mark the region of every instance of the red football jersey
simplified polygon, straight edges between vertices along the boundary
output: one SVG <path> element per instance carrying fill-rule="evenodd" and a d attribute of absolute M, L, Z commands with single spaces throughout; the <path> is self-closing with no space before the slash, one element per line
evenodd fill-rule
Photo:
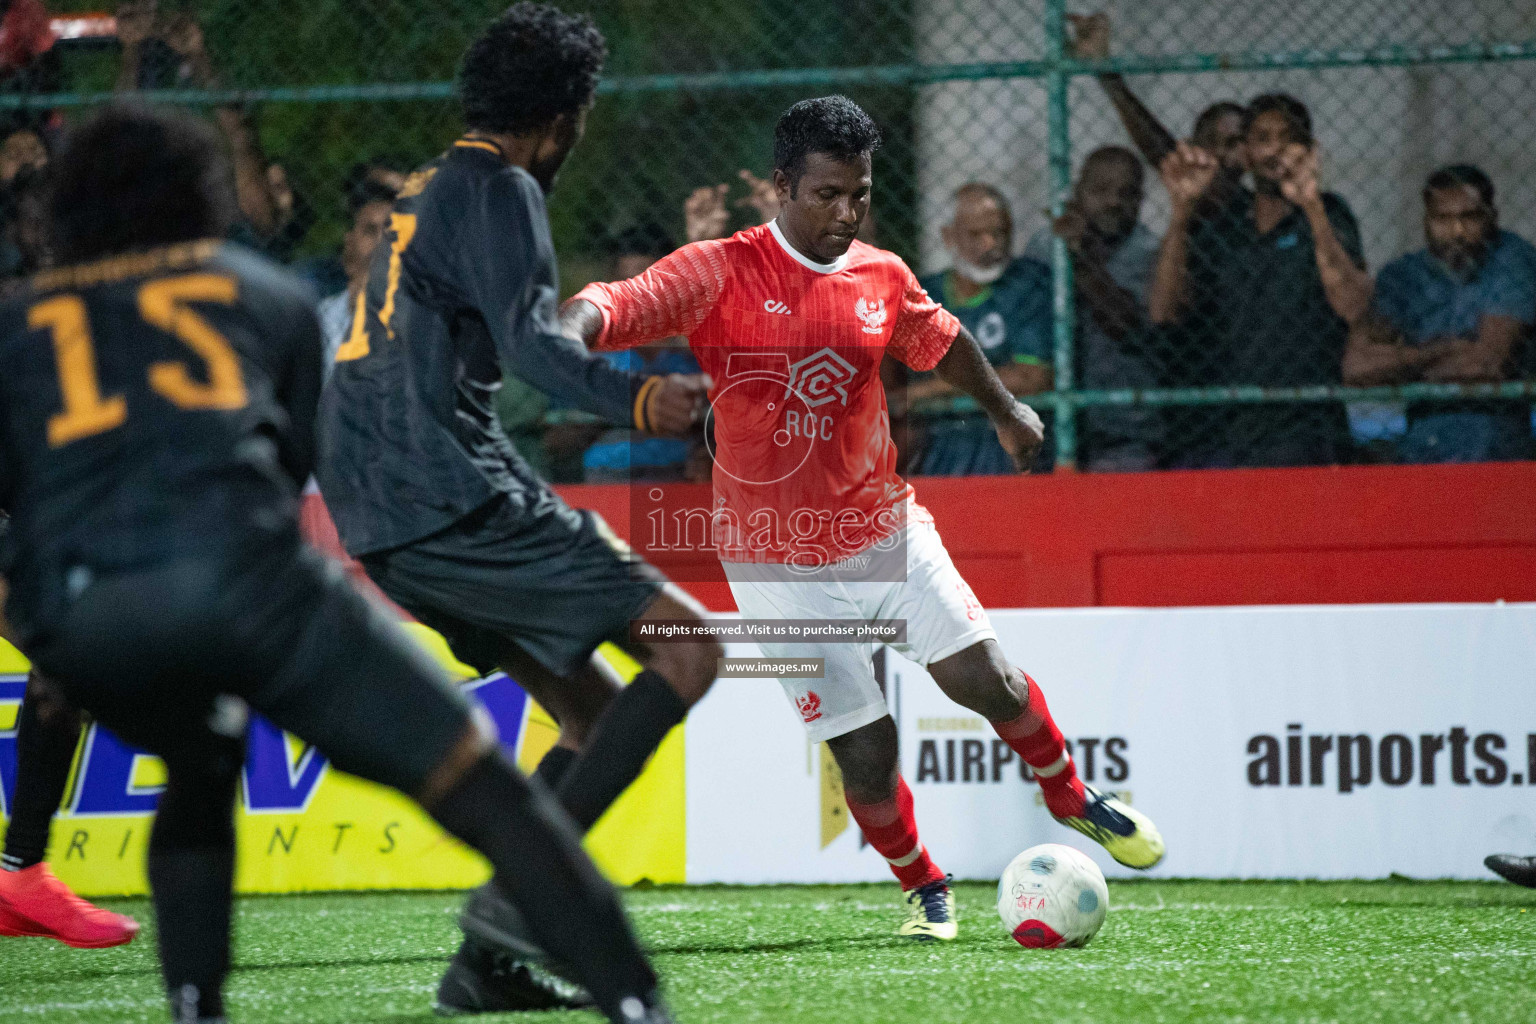
<path fill-rule="evenodd" d="M 594 304 L 605 318 L 596 349 L 622 349 L 684 334 L 702 368 L 714 380 L 710 397 L 714 436 L 715 542 L 721 558 L 730 561 L 764 561 L 819 565 L 858 553 L 926 511 L 911 501 L 912 488 L 899 477 L 879 363 L 887 352 L 916 371 L 930 370 L 940 361 L 959 331 L 959 321 L 926 294 L 909 268 L 896 255 L 856 241 L 833 265 L 818 264 L 794 250 L 774 222 L 723 239 L 687 245 L 630 280 L 590 285 L 576 296 Z"/>

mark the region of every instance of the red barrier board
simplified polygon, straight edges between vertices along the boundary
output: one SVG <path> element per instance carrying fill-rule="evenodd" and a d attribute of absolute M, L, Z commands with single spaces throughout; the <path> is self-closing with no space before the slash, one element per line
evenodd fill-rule
<path fill-rule="evenodd" d="M 1015 478 L 918 478 L 917 498 L 931 510 L 955 563 L 988 607 L 1151 606 L 1536 600 L 1536 463 L 1417 466 L 1382 466 L 1116 474 L 1068 474 Z M 629 486 L 558 487 L 570 504 L 599 511 L 621 536 L 631 536 L 633 508 Z M 696 558 L 664 567 L 712 610 L 735 608 L 717 565 Z M 708 508 L 708 486 L 668 484 L 664 504 Z"/>

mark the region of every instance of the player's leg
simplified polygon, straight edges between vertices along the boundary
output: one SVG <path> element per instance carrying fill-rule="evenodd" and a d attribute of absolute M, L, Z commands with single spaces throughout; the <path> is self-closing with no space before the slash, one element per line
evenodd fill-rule
<path fill-rule="evenodd" d="M 362 559 L 371 578 L 398 604 L 444 635 L 457 656 L 479 670 L 502 667 L 552 713 L 562 727 L 561 748 L 579 752 L 575 758 L 558 754 L 546 774 L 560 774 L 560 800 L 582 831 L 587 830 L 639 773 L 649 755 L 711 685 L 722 649 L 713 640 L 637 647 L 629 642 L 631 624 L 639 620 L 671 619 L 698 624 L 703 610 L 614 536 L 598 516 L 561 507 L 531 522 L 503 502 L 495 502 L 451 528 L 404 548 Z M 612 639 L 624 643 L 642 663 L 642 671 L 623 689 L 592 657 L 599 643 Z"/>
<path fill-rule="evenodd" d="M 35 671 L 30 675 L 16 724 L 17 776 L 0 864 L 0 935 L 52 937 L 77 948 L 102 948 L 129 943 L 139 932 L 139 923 L 128 917 L 101 909 L 76 896 L 55 876 L 45 859 L 51 824 L 63 796 L 82 727 L 81 713 Z"/>
<path fill-rule="evenodd" d="M 1038 684 L 1018 668 L 1007 663 L 994 639 L 986 639 L 927 666 L 930 674 L 951 699 L 987 717 L 996 734 L 1032 769 L 1051 814 L 1058 820 L 1100 843 L 1120 864 L 1141 869 L 1150 868 L 1162 859 L 1165 844 L 1151 819 L 1116 798 L 1082 782 Z"/>
<path fill-rule="evenodd" d="M 1151 820 L 1128 805 L 1081 782 L 1040 687 L 1020 669 L 1006 662 L 984 611 L 956 570 L 931 524 L 915 524 L 907 530 L 909 570 L 907 583 L 893 589 L 890 607 L 882 609 L 882 617 L 901 618 L 907 621 L 907 642 L 897 646 L 925 666 L 938 685 L 954 701 L 986 717 L 999 737 L 1032 769 L 1052 816 L 1102 844 L 1117 861 L 1130 867 L 1150 868 L 1163 858 L 1163 840 Z"/>
<path fill-rule="evenodd" d="M 848 810 L 870 844 L 884 857 L 906 895 L 909 913 L 897 933 L 914 938 L 949 940 L 957 938 L 958 926 L 953 897 L 948 887 L 946 874 L 934 863 L 918 833 L 911 791 L 899 771 L 898 735 L 894 720 L 888 715 L 826 741 L 841 771 Z"/>
<path fill-rule="evenodd" d="M 934 864 L 918 835 L 910 790 L 899 774 L 897 732 L 872 665 L 873 646 L 865 642 L 840 644 L 782 644 L 765 642 L 757 644 L 764 658 L 791 660 L 822 658 L 821 678 L 780 678 L 781 687 L 801 718 L 811 743 L 826 742 L 839 767 L 850 813 L 872 846 L 886 859 L 907 897 L 910 913 L 898 932 L 918 938 L 955 938 L 958 923 L 943 871 Z M 860 589 L 817 580 L 788 581 L 780 567 L 727 563 L 724 568 L 743 618 L 769 620 L 802 619 L 825 620 L 868 619 L 856 596 Z"/>
<path fill-rule="evenodd" d="M 170 745 L 153 744 L 148 748 L 161 754 L 167 766 L 167 784 L 160 797 L 149 845 L 148 874 L 154 902 L 163 975 L 176 1021 L 223 1020 L 224 1012 L 222 993 L 230 962 L 232 892 L 236 847 L 234 808 L 243 757 L 246 717 L 243 704 L 233 698 L 218 698 L 215 705 L 223 708 L 187 725 Z"/>
<path fill-rule="evenodd" d="M 233 801 L 240 772 L 246 716 L 243 701 L 217 697 L 210 688 L 230 650 L 199 615 L 177 601 L 205 601 L 212 574 L 168 572 L 100 578 L 83 592 L 60 624 L 51 630 L 33 656 L 70 699 L 125 742 L 163 758 L 168 782 L 160 800 L 151 837 L 148 868 L 157 920 L 162 973 L 176 1023 L 224 1020 L 223 985 L 229 963 L 231 885 L 234 859 Z"/>
<path fill-rule="evenodd" d="M 428 658 L 338 579 L 328 578 L 310 558 L 264 569 L 262 584 L 247 596 L 282 612 L 276 627 L 252 632 L 251 666 L 274 668 L 247 696 L 252 705 L 277 724 L 314 743 L 339 769 L 392 786 L 416 798 L 445 829 L 488 857 L 503 896 L 515 906 L 538 947 L 511 951 L 534 956 L 544 951 L 587 986 L 598 1005 L 613 1020 L 666 1021 L 656 1002 L 655 977 L 633 938 L 615 893 L 580 849 L 578 838 L 552 797 L 538 784 L 523 779 L 475 722 L 460 694 Z M 230 614 L 239 615 L 238 586 L 229 603 Z"/>
<path fill-rule="evenodd" d="M 713 640 L 673 644 L 623 645 L 643 665 L 641 672 L 610 701 L 561 781 L 557 792 L 562 805 L 581 829 L 589 829 L 640 774 L 647 760 L 670 731 L 682 722 L 689 710 L 710 690 L 723 649 Z M 671 584 L 664 584 L 634 620 L 638 623 L 669 620 L 702 625 L 703 611 L 693 599 Z"/>
<path fill-rule="evenodd" d="M 563 729 L 560 742 L 547 754 L 534 774 L 553 784 L 560 802 L 582 830 L 589 829 L 638 775 L 663 738 L 707 691 L 717 668 L 719 649 L 714 643 L 640 646 L 618 637 L 644 668 L 627 687 L 620 689 L 617 674 L 596 654 L 574 672 L 559 677 L 513 642 L 504 644 L 497 663 L 543 704 L 545 693 L 570 718 L 593 723 L 576 736 L 582 747 L 579 752 L 564 746 L 573 733 Z M 539 976 L 535 965 L 497 957 L 495 947 L 524 932 L 523 924 L 492 891 L 495 881 L 471 895 L 460 921 L 466 936 L 437 994 L 441 1009 L 537 1009 L 572 1004 L 571 993 Z M 639 619 L 697 621 L 703 613 L 693 601 L 669 584 L 659 589 Z"/>

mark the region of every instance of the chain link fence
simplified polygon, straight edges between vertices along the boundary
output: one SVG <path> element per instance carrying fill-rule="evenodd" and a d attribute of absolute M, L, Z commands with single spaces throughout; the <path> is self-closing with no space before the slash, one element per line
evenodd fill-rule
<path fill-rule="evenodd" d="M 1536 189 L 1536 7 L 1513 0 L 1297 0 L 1284 6 L 1249 0 L 1096 0 L 1102 7 L 1067 10 L 1063 0 L 630 1 L 587 4 L 612 53 L 586 138 L 564 171 L 549 207 L 566 290 L 618 273 L 617 256 L 651 254 L 690 236 L 684 205 L 697 188 L 726 183 L 723 231 L 759 221 L 743 171 L 767 177 L 776 116 L 799 98 L 842 91 L 870 110 L 887 135 L 875 164 L 874 240 L 904 257 L 986 345 L 990 356 L 1052 421 L 1047 465 L 1092 470 L 1531 457 L 1536 283 Z M 245 237 L 298 267 L 324 296 L 345 289 L 348 232 L 371 187 L 437 154 L 460 130 L 451 84 L 463 47 L 504 5 L 496 0 L 198 1 L 124 4 L 115 20 L 72 0 L 49 3 L 57 42 L 19 47 L 17 26 L 38 0 L 12 0 L 0 45 L 0 112 L 9 128 L 0 150 L 12 267 L 28 263 L 17 240 L 28 141 L 123 91 L 207 110 L 227 133 L 240 165 Z M 969 404 L 930 381 L 912 380 L 893 406 L 908 472 L 963 473 L 1000 470 L 986 427 Z M 595 429 L 512 387 L 507 415 L 553 477 L 577 480 Z M 1478 167 L 1494 185 L 1498 236 L 1475 175 L 1459 172 L 1429 195 L 1439 220 L 1426 222 L 1426 178 L 1451 164 Z M 1174 141 L 1198 139 L 1225 170 L 1184 154 L 1166 168 L 1190 201 L 1174 203 L 1159 168 Z M 1278 93 L 1305 106 L 1316 148 L 1308 148 L 1297 108 L 1281 100 L 1244 115 L 1254 98 Z M 1308 153 L 1316 153 L 1318 202 L 1312 202 Z M 994 281 L 999 248 L 1014 261 Z"/>

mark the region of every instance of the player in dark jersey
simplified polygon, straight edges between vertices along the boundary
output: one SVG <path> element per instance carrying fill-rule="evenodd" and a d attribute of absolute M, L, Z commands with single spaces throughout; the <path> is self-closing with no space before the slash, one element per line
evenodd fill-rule
<path fill-rule="evenodd" d="M 321 402 L 318 482 L 344 545 L 389 598 L 443 635 L 458 658 L 481 671 L 502 667 L 560 722 L 562 740 L 538 768 L 580 828 L 588 829 L 639 773 L 647 757 L 711 685 L 722 649 L 712 641 L 638 647 L 628 639 L 635 619 L 699 621 L 700 606 L 617 540 L 597 515 L 571 509 L 534 474 L 511 446 L 491 406 L 504 371 L 613 421 L 658 433 L 684 433 L 702 412 L 707 380 L 697 376 L 644 377 L 619 371 L 559 331 L 555 261 L 543 197 L 579 137 L 607 50 L 591 20 L 525 1 L 510 8 L 471 45 L 463 61 L 459 88 L 468 134 L 406 180 Z M 439 991 L 440 1006 L 453 1009 L 518 1009 L 487 991 L 488 964 L 469 941 Z M 594 650 L 611 639 L 636 655 L 644 670 L 622 691 Z M 501 927 L 480 917 L 481 903 L 473 899 L 462 922 L 469 933 Z"/>
<path fill-rule="evenodd" d="M 219 241 L 232 205 L 227 172 L 210 128 L 186 117 L 118 107 L 78 129 L 58 162 L 50 213 L 60 266 L 5 294 L 0 316 L 0 505 L 10 510 L 14 542 L 6 613 L 21 646 L 70 699 L 127 742 L 162 757 L 168 772 L 150 841 L 149 862 L 165 981 L 176 1021 L 222 1021 L 234 855 L 233 811 L 248 707 L 318 747 L 337 768 L 411 794 L 450 832 L 490 859 L 503 892 L 538 943 L 582 980 L 611 1021 L 665 1022 L 652 973 L 630 932 L 614 893 L 579 848 L 576 834 L 541 786 L 522 779 L 478 724 L 461 695 L 431 659 L 299 540 L 296 497 L 313 464 L 312 423 L 321 378 L 319 322 L 296 283 L 260 257 Z"/>

